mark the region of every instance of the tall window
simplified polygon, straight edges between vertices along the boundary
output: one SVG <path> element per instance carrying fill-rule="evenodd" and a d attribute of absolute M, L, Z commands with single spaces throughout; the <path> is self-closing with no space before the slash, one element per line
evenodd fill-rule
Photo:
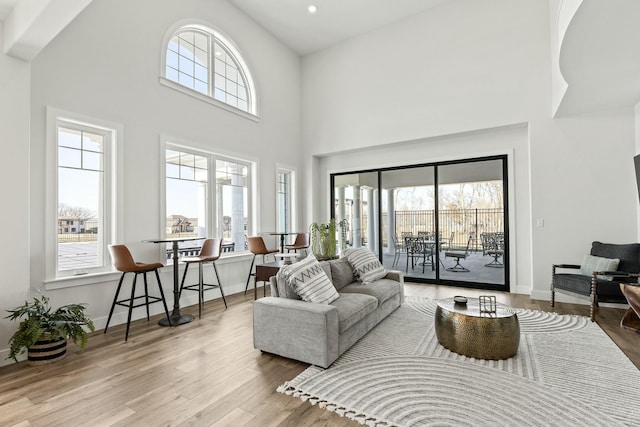
<path fill-rule="evenodd" d="M 239 110 L 256 115 L 255 91 L 249 71 L 243 58 L 230 42 L 217 32 L 208 28 L 200 26 L 187 26 L 181 28 L 172 35 L 167 44 L 165 55 L 164 77 L 169 80 L 194 91 Z"/>
<path fill-rule="evenodd" d="M 251 222 L 249 217 L 250 181 L 252 163 L 222 157 L 215 154 L 191 149 L 182 145 L 167 143 L 165 151 L 166 195 L 165 199 L 166 211 L 166 237 L 221 237 L 226 251 L 243 251 L 245 247 L 245 237 Z M 190 247 L 197 247 L 202 241 L 192 241 L 184 244 Z M 190 250 L 184 246 L 184 251 Z M 215 181 L 215 185 L 209 185 Z"/>
<path fill-rule="evenodd" d="M 208 168 L 209 161 L 206 155 L 180 150 L 166 149 L 166 231 L 167 237 L 183 237 L 187 236 L 202 237 L 208 237 L 208 211 L 207 207 L 208 193 Z"/>
<path fill-rule="evenodd" d="M 293 224 L 292 223 L 292 190 L 293 172 L 290 170 L 282 169 L 278 169 L 277 176 L 277 231 L 282 232 L 288 232 L 292 231 Z"/>
<path fill-rule="evenodd" d="M 230 160 L 218 159 L 216 162 L 216 183 L 218 188 L 217 193 L 218 216 L 221 221 L 218 228 L 223 231 L 223 235 L 226 240 L 233 242 L 236 251 L 245 249 L 245 236 L 247 235 L 249 214 L 249 205 L 248 201 L 249 195 L 249 165 Z"/>
<path fill-rule="evenodd" d="M 55 132 L 56 144 L 55 197 L 56 225 L 52 231 L 55 236 L 53 240 L 55 249 L 55 277 L 61 277 L 108 271 L 110 267 L 106 246 L 110 241 L 113 228 L 111 214 L 113 205 L 112 170 L 112 159 L 114 130 L 58 118 L 55 123 Z"/>

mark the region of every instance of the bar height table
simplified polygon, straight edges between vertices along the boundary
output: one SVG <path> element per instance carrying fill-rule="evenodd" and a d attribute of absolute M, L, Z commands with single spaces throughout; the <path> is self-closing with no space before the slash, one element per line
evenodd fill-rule
<path fill-rule="evenodd" d="M 285 236 L 299 234 L 295 232 L 269 232 L 268 235 L 280 236 L 280 253 L 284 253 L 285 240 Z"/>
<path fill-rule="evenodd" d="M 175 326 L 191 322 L 193 317 L 181 314 L 179 302 L 180 297 L 179 280 L 179 268 L 178 264 L 179 258 L 179 243 L 181 242 L 199 240 L 204 240 L 206 237 L 179 237 L 177 238 L 170 238 L 151 240 L 142 240 L 146 243 L 172 243 L 173 263 L 173 272 L 174 284 L 173 289 L 174 301 L 173 310 L 170 317 L 170 321 L 166 317 L 159 320 L 158 324 L 162 326 Z"/>

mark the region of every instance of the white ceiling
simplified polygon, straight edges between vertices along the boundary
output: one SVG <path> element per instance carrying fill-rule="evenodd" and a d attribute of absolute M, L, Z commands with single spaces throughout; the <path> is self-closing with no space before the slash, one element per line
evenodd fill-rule
<path fill-rule="evenodd" d="M 289 0 L 229 0 L 298 54 L 305 55 L 328 47 L 337 43 L 424 11 L 451 0 Z M 317 6 L 317 13 L 312 15 L 306 10 L 310 4 Z"/>

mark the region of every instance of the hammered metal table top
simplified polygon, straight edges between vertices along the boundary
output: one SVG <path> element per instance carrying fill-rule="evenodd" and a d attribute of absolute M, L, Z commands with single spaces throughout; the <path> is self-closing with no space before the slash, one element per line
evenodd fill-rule
<path fill-rule="evenodd" d="M 438 300 L 437 305 L 441 308 L 450 312 L 462 314 L 466 316 L 500 318 L 505 318 L 513 316 L 515 312 L 512 308 L 504 304 L 496 303 L 496 313 L 481 313 L 480 310 L 479 299 L 469 297 L 466 304 L 455 303 L 453 298 Z"/>

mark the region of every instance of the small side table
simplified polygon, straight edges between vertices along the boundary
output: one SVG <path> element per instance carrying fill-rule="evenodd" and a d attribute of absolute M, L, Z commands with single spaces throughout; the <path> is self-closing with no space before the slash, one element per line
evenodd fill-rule
<path fill-rule="evenodd" d="M 254 283 L 254 299 L 257 299 L 257 282 L 260 281 L 264 282 L 268 282 L 271 277 L 276 275 L 280 269 L 284 264 L 283 260 L 275 262 L 264 264 L 256 264 L 256 271 Z M 266 285 L 265 283 L 264 292 L 264 296 L 266 296 Z"/>
<path fill-rule="evenodd" d="M 295 253 L 276 253 L 272 254 L 275 258 L 279 258 L 286 264 L 292 264 L 295 259 L 298 258 L 299 254 Z"/>
<path fill-rule="evenodd" d="M 630 307 L 622 318 L 620 323 L 621 327 L 640 333 L 640 283 L 621 283 L 620 288 Z"/>

